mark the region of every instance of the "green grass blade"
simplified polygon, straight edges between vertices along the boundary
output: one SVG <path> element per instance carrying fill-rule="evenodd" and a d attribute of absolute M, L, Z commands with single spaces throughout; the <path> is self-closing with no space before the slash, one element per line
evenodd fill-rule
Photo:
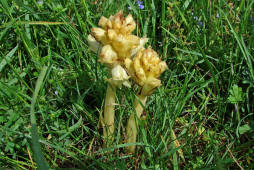
<path fill-rule="evenodd" d="M 223 13 L 228 24 L 230 28 L 232 33 L 233 33 L 235 40 L 236 40 L 239 47 L 245 59 L 250 72 L 251 79 L 254 81 L 254 71 L 252 61 L 250 57 L 249 51 L 247 49 L 244 42 L 242 37 L 240 38 L 237 34 L 235 30 L 229 20 L 226 15 L 222 10 L 221 13 Z"/>
<path fill-rule="evenodd" d="M 44 157 L 42 153 L 41 146 L 39 142 L 39 137 L 37 132 L 36 119 L 34 111 L 35 110 L 35 106 L 39 91 L 43 83 L 43 80 L 45 76 L 47 71 L 47 67 L 45 66 L 44 65 L 36 83 L 35 91 L 34 91 L 31 105 L 30 110 L 31 127 L 32 141 L 32 147 L 35 160 L 37 164 L 39 170 L 47 170 L 48 168 L 47 164 Z"/>
<path fill-rule="evenodd" d="M 7 63 L 7 61 L 10 62 L 12 60 L 15 53 L 18 48 L 18 45 L 14 48 L 4 57 L 3 58 L 0 64 L 0 72 L 1 72 Z"/>

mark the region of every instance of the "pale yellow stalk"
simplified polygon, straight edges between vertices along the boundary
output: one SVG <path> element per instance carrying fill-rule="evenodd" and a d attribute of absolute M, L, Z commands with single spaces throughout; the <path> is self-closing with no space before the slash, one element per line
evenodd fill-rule
<path fill-rule="evenodd" d="M 138 122 L 141 116 L 143 111 L 143 107 L 144 107 L 148 96 L 138 95 L 138 99 L 136 98 L 134 102 L 134 104 L 136 115 L 134 114 L 130 115 L 129 119 L 127 123 L 126 129 L 127 133 L 126 139 L 126 143 L 136 143 L 137 134 L 138 130 L 138 123 L 136 121 L 136 117 Z M 126 148 L 127 152 L 130 153 L 134 153 L 135 151 L 136 145 L 132 145 L 127 147 Z"/>
<path fill-rule="evenodd" d="M 105 143 L 109 144 L 113 142 L 114 138 L 114 123 L 115 109 L 114 111 L 115 105 L 115 100 L 116 88 L 115 86 L 108 83 L 105 100 L 104 110 L 103 127 L 103 134 L 105 138 Z"/>
<path fill-rule="evenodd" d="M 126 59 L 125 62 L 125 66 L 127 70 L 127 71 L 131 77 L 137 84 L 141 86 L 141 90 L 139 93 L 138 98 L 139 100 L 136 99 L 134 103 L 135 110 L 136 112 L 136 116 L 132 114 L 128 120 L 126 129 L 127 133 L 126 142 L 129 143 L 136 143 L 137 133 L 137 125 L 138 123 L 135 118 L 139 119 L 143 111 L 143 105 L 144 107 L 146 102 L 147 96 L 148 96 L 152 94 L 155 88 L 159 87 L 161 85 L 161 81 L 159 78 L 160 74 L 165 71 L 167 67 L 166 63 L 160 60 L 157 53 L 153 50 L 150 48 L 146 49 L 144 48 L 140 48 L 136 55 L 132 60 L 130 59 Z M 131 145 L 131 146 L 126 147 L 127 152 L 132 153 L 136 152 L 135 151 L 136 146 L 135 145 Z M 141 103 L 138 102 L 140 101 Z"/>

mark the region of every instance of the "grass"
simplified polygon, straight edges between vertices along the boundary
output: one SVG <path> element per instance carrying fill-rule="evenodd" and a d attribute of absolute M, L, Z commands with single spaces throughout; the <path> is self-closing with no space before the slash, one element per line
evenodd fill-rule
<path fill-rule="evenodd" d="M 0 167 L 15 169 L 33 169 L 44 166 L 36 158 L 40 149 L 32 149 L 32 131 L 39 135 L 39 139 L 33 138 L 41 147 L 42 153 L 49 167 L 54 168 L 135 169 L 254 169 L 254 123 L 253 119 L 254 105 L 254 70 L 253 66 L 254 40 L 254 2 L 250 0 L 231 1 L 227 0 L 205 1 L 186 0 L 182 1 L 171 1 L 167 0 L 155 1 L 144 0 L 144 10 L 139 9 L 136 1 L 74 1 L 59 1 L 45 0 L 41 5 L 34 1 L 22 0 L 10 2 L 6 0 L 0 0 L 0 9 L 0 89 Z M 125 136 L 125 127 L 128 117 L 133 110 L 133 104 L 136 88 L 129 89 L 123 88 L 117 91 L 116 122 L 115 143 L 111 148 L 103 148 L 102 129 L 99 123 L 99 116 L 102 112 L 106 88 L 107 68 L 98 62 L 97 55 L 88 50 L 87 37 L 91 28 L 96 26 L 101 15 L 108 17 L 120 10 L 132 14 L 138 26 L 134 34 L 149 37 L 149 43 L 167 63 L 169 68 L 161 77 L 163 85 L 158 89 L 148 99 L 144 115 L 145 119 L 140 121 L 140 126 L 138 140 L 138 151 L 133 155 L 126 155 L 123 149 L 127 144 L 123 143 Z M 30 109 L 36 120 L 37 132 L 34 126 L 34 120 L 30 121 Z M 40 82 L 36 85 L 37 78 Z M 172 132 L 176 135 L 176 141 Z"/>

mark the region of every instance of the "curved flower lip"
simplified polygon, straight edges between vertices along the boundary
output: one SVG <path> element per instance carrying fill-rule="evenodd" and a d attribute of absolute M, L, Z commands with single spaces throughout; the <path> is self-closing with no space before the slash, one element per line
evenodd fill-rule
<path fill-rule="evenodd" d="M 154 89 L 160 86 L 161 86 L 161 80 L 160 80 L 156 78 L 152 78 L 148 79 L 146 83 L 142 86 L 141 95 L 146 96 L 151 95 L 153 93 Z"/>
<path fill-rule="evenodd" d="M 118 64 L 119 65 L 114 66 L 111 71 L 112 78 L 108 79 L 108 83 L 109 82 L 113 85 L 119 87 L 121 87 L 123 85 L 130 88 L 131 86 L 128 80 L 130 78 L 127 74 L 127 73 L 123 67 Z"/>
<path fill-rule="evenodd" d="M 88 49 L 96 53 L 100 53 L 102 46 L 99 42 L 97 42 L 95 38 L 91 35 L 89 33 L 88 38 L 88 42 L 89 48 Z"/>
<path fill-rule="evenodd" d="M 106 31 L 104 29 L 100 28 L 92 28 L 91 30 L 93 35 L 96 40 L 104 44 L 108 44 L 108 40 L 106 35 Z"/>

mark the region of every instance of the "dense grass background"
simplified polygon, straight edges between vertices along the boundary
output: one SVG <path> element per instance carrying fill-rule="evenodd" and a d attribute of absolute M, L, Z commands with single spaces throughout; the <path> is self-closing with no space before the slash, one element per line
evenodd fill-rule
<path fill-rule="evenodd" d="M 128 0 L 124 1 L 102 0 L 82 1 L 72 0 L 18 0 L 14 1 L 0 0 L 0 147 L 0 167 L 16 169 L 31 169 L 42 166 L 34 161 L 41 158 L 38 142 L 32 142 L 31 137 L 36 138 L 35 121 L 40 138 L 39 142 L 45 159 L 51 168 L 108 169 L 135 169 L 230 169 L 254 169 L 254 123 L 253 119 L 254 105 L 254 72 L 253 68 L 254 38 L 254 0 L 204 0 L 200 1 L 190 0 L 177 1 L 173 0 L 143 0 L 144 9 L 139 9 L 137 1 Z M 136 155 L 126 155 L 123 149 L 124 145 L 125 125 L 129 115 L 133 110 L 133 103 L 136 88 L 130 89 L 123 88 L 117 92 L 116 121 L 115 142 L 112 148 L 107 148 L 103 148 L 102 130 L 99 121 L 99 116 L 102 112 L 106 86 L 107 69 L 97 61 L 97 54 L 88 51 L 87 36 L 90 32 L 90 28 L 96 26 L 101 15 L 108 17 L 122 9 L 126 14 L 131 13 L 137 22 L 136 35 L 150 37 L 148 45 L 151 45 L 167 63 L 169 68 L 161 77 L 163 84 L 148 100 L 145 112 L 146 120 L 141 120 L 138 139 L 139 145 Z M 172 131 L 176 134 L 178 145 L 174 138 Z M 31 142 L 33 147 L 38 149 L 32 150 Z M 109 149 L 114 151 L 107 153 Z"/>

